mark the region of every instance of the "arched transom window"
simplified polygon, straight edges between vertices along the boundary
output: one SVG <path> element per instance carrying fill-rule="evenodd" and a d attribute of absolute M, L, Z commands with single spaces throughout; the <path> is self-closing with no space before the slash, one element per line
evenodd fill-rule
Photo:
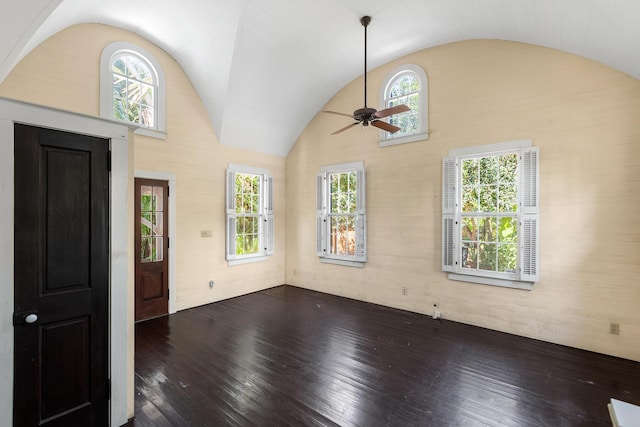
<path fill-rule="evenodd" d="M 139 47 L 128 43 L 119 42 L 108 45 L 103 51 L 101 61 L 101 117 L 108 119 L 130 123 L 140 126 L 136 132 L 150 136 L 161 138 L 165 137 L 164 77 L 159 65 L 153 56 Z"/>
<path fill-rule="evenodd" d="M 388 122 L 402 129 L 396 133 L 383 132 L 380 145 L 392 145 L 428 138 L 427 125 L 427 80 L 426 75 L 420 67 L 412 64 L 406 64 L 397 68 L 385 79 L 381 96 L 381 108 L 387 108 L 402 104 L 410 106 L 410 111 L 390 116 Z"/>
<path fill-rule="evenodd" d="M 124 51 L 116 55 L 111 62 L 112 78 L 113 119 L 125 121 L 152 128 L 156 127 L 156 112 L 155 112 L 157 88 L 155 72 L 147 60 L 140 56 L 131 52 Z"/>

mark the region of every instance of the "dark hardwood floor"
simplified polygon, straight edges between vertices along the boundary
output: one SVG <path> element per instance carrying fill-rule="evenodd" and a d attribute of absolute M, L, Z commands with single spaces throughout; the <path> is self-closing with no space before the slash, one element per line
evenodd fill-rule
<path fill-rule="evenodd" d="M 640 405 L 640 363 L 524 338 L 503 333 L 288 286 L 283 286 L 136 324 L 135 372 L 136 404 L 134 426 L 146 426 L 566 426 L 611 426 L 606 406 L 611 397 Z"/>

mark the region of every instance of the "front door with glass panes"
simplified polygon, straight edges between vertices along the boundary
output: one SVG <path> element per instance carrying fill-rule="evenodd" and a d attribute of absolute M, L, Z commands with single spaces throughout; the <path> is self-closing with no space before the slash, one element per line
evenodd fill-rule
<path fill-rule="evenodd" d="M 135 198 L 136 202 L 135 221 L 135 321 L 143 320 L 167 314 L 169 294 L 168 285 L 168 249 L 169 245 L 168 236 L 168 181 L 135 178 Z"/>

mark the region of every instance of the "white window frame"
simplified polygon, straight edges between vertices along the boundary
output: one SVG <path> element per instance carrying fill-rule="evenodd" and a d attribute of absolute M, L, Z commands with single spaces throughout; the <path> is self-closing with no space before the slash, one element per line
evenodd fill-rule
<path fill-rule="evenodd" d="M 451 150 L 449 156 L 444 158 L 443 163 L 442 224 L 442 270 L 449 273 L 448 279 L 483 284 L 531 290 L 534 282 L 539 281 L 538 243 L 539 229 L 539 162 L 538 147 L 534 147 L 530 139 Z M 518 263 L 516 273 L 510 275 L 498 273 L 470 271 L 461 267 L 460 260 L 461 187 L 459 165 L 462 158 L 488 156 L 515 151 L 519 154 L 518 177 L 518 210 L 516 214 L 518 225 Z"/>
<path fill-rule="evenodd" d="M 381 85 L 379 95 L 379 100 L 380 110 L 388 108 L 387 101 L 387 94 L 390 86 L 401 74 L 410 73 L 414 74 L 420 82 L 419 103 L 419 129 L 411 135 L 397 136 L 388 132 L 380 130 L 379 135 L 379 146 L 382 147 L 408 143 L 428 139 L 429 135 L 428 124 L 428 79 L 424 70 L 419 66 L 415 64 L 404 64 L 397 67 L 388 74 Z"/>
<path fill-rule="evenodd" d="M 241 165 L 229 164 L 226 173 L 226 259 L 229 265 L 234 265 L 267 260 L 269 256 L 274 253 L 274 220 L 273 197 L 273 179 L 268 170 L 264 169 Z M 260 181 L 259 222 L 260 231 L 259 229 L 261 251 L 257 253 L 242 255 L 237 255 L 235 247 L 236 237 L 236 219 L 243 214 L 237 214 L 235 208 L 236 195 L 235 188 L 235 177 L 237 173 L 244 174 L 260 175 Z"/>
<path fill-rule="evenodd" d="M 100 76 L 100 116 L 104 119 L 138 127 L 134 133 L 159 139 L 166 139 L 166 108 L 165 77 L 159 63 L 154 56 L 142 48 L 131 43 L 123 42 L 115 42 L 105 47 L 101 55 Z M 113 76 L 112 65 L 115 58 L 122 53 L 127 53 L 137 57 L 144 61 L 149 67 L 154 74 L 155 89 L 154 112 L 155 125 L 152 127 L 148 127 L 138 124 L 116 119 L 113 115 Z"/>
<path fill-rule="evenodd" d="M 316 252 L 321 262 L 354 267 L 364 267 L 366 260 L 366 204 L 365 200 L 366 188 L 364 162 L 360 161 L 323 167 L 318 174 L 316 183 L 317 231 L 317 237 Z M 347 172 L 355 172 L 357 177 L 355 226 L 356 248 L 356 255 L 339 255 L 330 253 L 330 228 L 329 224 L 330 216 L 330 183 L 328 177 L 334 173 L 344 173 Z"/>

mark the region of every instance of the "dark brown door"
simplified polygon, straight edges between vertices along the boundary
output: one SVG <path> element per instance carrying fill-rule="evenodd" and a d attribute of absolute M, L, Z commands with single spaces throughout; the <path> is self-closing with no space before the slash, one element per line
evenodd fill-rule
<path fill-rule="evenodd" d="M 135 203 L 136 207 L 135 216 L 136 220 L 135 229 L 135 282 L 136 294 L 135 317 L 136 321 L 143 320 L 167 314 L 169 293 L 168 284 L 168 202 L 168 181 L 135 178 Z"/>
<path fill-rule="evenodd" d="M 108 396 L 109 218 L 108 214 L 109 200 L 108 140 L 15 124 L 15 175 L 14 348 L 14 426 L 102 426 L 108 424 Z"/>

